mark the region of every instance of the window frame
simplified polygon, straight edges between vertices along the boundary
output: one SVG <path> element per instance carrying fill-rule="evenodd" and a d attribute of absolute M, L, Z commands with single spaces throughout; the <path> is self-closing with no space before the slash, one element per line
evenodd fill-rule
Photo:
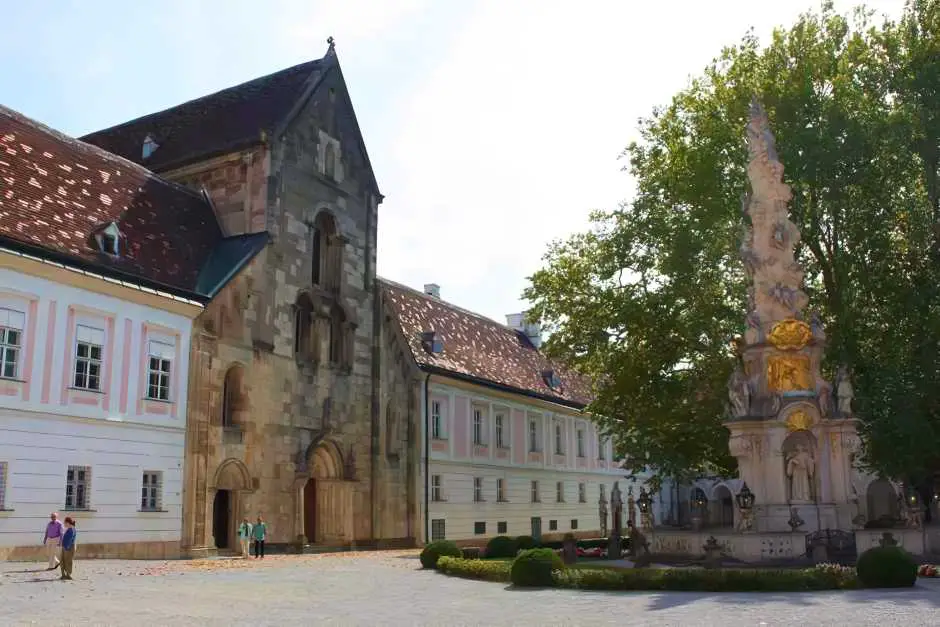
<path fill-rule="evenodd" d="M 474 535 L 486 535 L 486 521 L 474 521 Z"/>
<path fill-rule="evenodd" d="M 576 430 L 576 452 L 578 458 L 585 458 L 585 431 L 583 427 L 577 427 Z"/>
<path fill-rule="evenodd" d="M 144 512 L 158 512 L 162 511 L 163 474 L 162 471 L 142 470 L 141 487 L 141 494 L 140 507 L 139 511 Z"/>
<path fill-rule="evenodd" d="M 7 307 L 0 307 L 0 315 L 3 319 L 0 323 L 0 379 L 19 380 L 22 375 L 20 371 L 20 362 L 23 351 L 23 337 L 27 321 L 25 312 Z M 15 334 L 15 341 L 10 340 L 10 334 Z M 14 318 L 19 318 L 19 327 L 16 326 L 17 322 Z M 8 373 L 8 365 L 12 371 Z"/>
<path fill-rule="evenodd" d="M 442 487 L 443 483 L 441 474 L 431 474 L 431 502 L 443 502 Z"/>
<path fill-rule="evenodd" d="M 564 449 L 563 426 L 561 421 L 555 421 L 554 428 L 554 434 L 555 454 L 560 456 L 565 454 Z"/>
<path fill-rule="evenodd" d="M 532 453 L 536 453 L 540 452 L 539 441 L 539 432 L 537 418 L 529 418 L 528 439 L 528 452 Z"/>
<path fill-rule="evenodd" d="M 90 325 L 78 323 L 75 327 L 75 339 L 73 348 L 72 373 L 72 389 L 100 393 L 105 392 L 102 388 L 103 384 L 105 355 L 104 350 L 107 339 L 104 330 Z M 96 343 L 92 340 L 84 340 L 79 337 L 83 329 L 87 330 L 90 336 L 98 332 L 101 337 L 101 344 Z M 87 355 L 81 356 L 81 347 L 87 347 Z M 97 382 L 95 387 L 90 384 L 93 378 Z M 97 347 L 98 357 L 94 357 L 94 351 Z M 92 374 L 93 365 L 96 369 L 96 374 Z M 82 363 L 85 367 L 81 368 Z"/>
<path fill-rule="evenodd" d="M 0 511 L 8 511 L 7 502 L 7 493 L 9 473 L 9 461 L 0 461 Z"/>
<path fill-rule="evenodd" d="M 446 518 L 437 518 L 435 519 L 431 519 L 430 523 L 431 529 L 431 541 L 446 540 Z"/>
<path fill-rule="evenodd" d="M 585 482 L 579 482 L 578 489 L 579 503 L 587 503 L 587 486 Z"/>
<path fill-rule="evenodd" d="M 443 405 L 441 401 L 437 400 L 431 400 L 431 438 L 435 440 L 446 440 L 446 434 L 444 429 L 443 412 Z"/>
<path fill-rule="evenodd" d="M 496 501 L 504 503 L 509 501 L 506 497 L 506 478 L 499 477 L 496 484 L 497 490 L 497 494 Z"/>
<path fill-rule="evenodd" d="M 556 503 L 565 503 L 565 496 L 564 481 L 556 481 Z"/>
<path fill-rule="evenodd" d="M 507 448 L 505 438 L 505 414 L 499 413 L 494 414 L 494 428 L 495 444 L 496 448 L 501 449 Z"/>
<path fill-rule="evenodd" d="M 175 346 L 151 339 L 148 343 L 148 355 L 146 389 L 146 399 L 161 402 L 173 402 L 173 364 L 175 356 Z M 160 390 L 165 390 L 165 398 L 160 396 Z M 157 362 L 158 369 L 154 369 L 154 362 Z M 153 382 L 156 375 L 156 384 Z M 165 369 L 161 368 L 165 365 Z"/>
<path fill-rule="evenodd" d="M 540 488 L 538 480 L 531 480 L 530 485 L 530 503 L 541 503 L 540 494 Z"/>
<path fill-rule="evenodd" d="M 87 511 L 91 509 L 91 466 L 68 465 L 67 470 L 66 479 L 65 510 L 70 511 Z M 84 473 L 84 475 L 80 478 L 78 473 Z M 77 498 L 80 492 L 82 499 Z"/>
<path fill-rule="evenodd" d="M 485 433 L 485 422 L 482 408 L 477 407 L 473 407 L 472 434 L 473 444 L 476 446 L 486 446 Z"/>
<path fill-rule="evenodd" d="M 478 476 L 473 478 L 473 502 L 479 503 L 485 502 L 484 495 L 484 486 L 483 477 Z"/>

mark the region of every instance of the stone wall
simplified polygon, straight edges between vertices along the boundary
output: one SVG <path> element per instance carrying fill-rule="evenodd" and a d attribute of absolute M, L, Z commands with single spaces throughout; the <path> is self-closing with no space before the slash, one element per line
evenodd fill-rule
<path fill-rule="evenodd" d="M 237 519 L 264 515 L 272 544 L 300 544 L 306 541 L 346 546 L 375 540 L 413 538 L 413 496 L 407 489 L 416 459 L 409 425 L 417 406 L 404 368 L 382 355 L 381 315 L 374 291 L 377 200 L 358 134 L 350 132 L 348 96 L 337 68 L 292 121 L 282 136 L 263 147 L 220 157 L 168 173 L 174 180 L 197 187 L 205 186 L 229 235 L 268 229 L 273 241 L 210 305 L 195 325 L 187 455 L 184 545 L 190 555 L 212 549 L 221 519 L 231 540 Z M 336 230 L 323 240 L 321 252 L 330 251 L 325 271 L 336 274 L 336 280 L 315 282 L 313 227 L 327 216 Z M 324 160 L 326 146 L 339 147 L 337 165 L 328 172 Z M 226 396 L 226 375 L 237 367 L 237 393 Z M 304 350 L 296 345 L 297 312 L 303 310 Z M 231 426 L 222 426 L 225 405 L 235 406 Z M 396 435 L 384 439 L 386 416 L 392 416 Z"/>

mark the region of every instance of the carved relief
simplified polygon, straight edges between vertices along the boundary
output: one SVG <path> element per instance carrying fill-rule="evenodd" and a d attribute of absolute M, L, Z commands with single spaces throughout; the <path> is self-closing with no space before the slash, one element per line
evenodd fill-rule
<path fill-rule="evenodd" d="M 813 378 L 810 369 L 810 362 L 809 357 L 802 355 L 788 355 L 786 356 L 772 356 L 767 358 L 767 377 L 768 387 L 773 391 L 781 392 L 814 390 Z"/>
<path fill-rule="evenodd" d="M 773 327 L 768 337 L 770 343 L 780 350 L 798 350 L 803 348 L 809 341 L 813 335 L 809 325 L 802 321 L 794 319 L 788 319 L 777 323 Z"/>

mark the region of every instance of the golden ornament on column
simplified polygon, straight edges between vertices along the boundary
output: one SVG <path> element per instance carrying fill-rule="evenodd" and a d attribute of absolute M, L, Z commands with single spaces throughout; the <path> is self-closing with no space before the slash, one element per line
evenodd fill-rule
<path fill-rule="evenodd" d="M 792 412 L 787 418 L 786 422 L 787 430 L 791 432 L 798 431 L 808 431 L 813 426 L 814 422 L 812 417 L 804 411 L 799 409 Z"/>
<path fill-rule="evenodd" d="M 812 331 L 808 324 L 802 321 L 794 319 L 786 319 L 774 325 L 768 336 L 768 340 L 773 346 L 779 350 L 800 350 L 807 344 L 812 337 Z"/>

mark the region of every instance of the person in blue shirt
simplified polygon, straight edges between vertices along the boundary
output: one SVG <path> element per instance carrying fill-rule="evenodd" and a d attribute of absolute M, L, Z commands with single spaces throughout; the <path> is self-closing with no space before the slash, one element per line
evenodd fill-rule
<path fill-rule="evenodd" d="M 254 545 L 255 559 L 264 558 L 264 548 L 267 528 L 260 514 L 252 528 L 252 534 L 254 537 Z"/>
<path fill-rule="evenodd" d="M 77 532 L 74 519 L 70 517 L 66 517 L 65 522 L 66 529 L 64 533 L 62 541 L 61 572 L 61 580 L 72 580 L 72 569 L 77 537 Z"/>

